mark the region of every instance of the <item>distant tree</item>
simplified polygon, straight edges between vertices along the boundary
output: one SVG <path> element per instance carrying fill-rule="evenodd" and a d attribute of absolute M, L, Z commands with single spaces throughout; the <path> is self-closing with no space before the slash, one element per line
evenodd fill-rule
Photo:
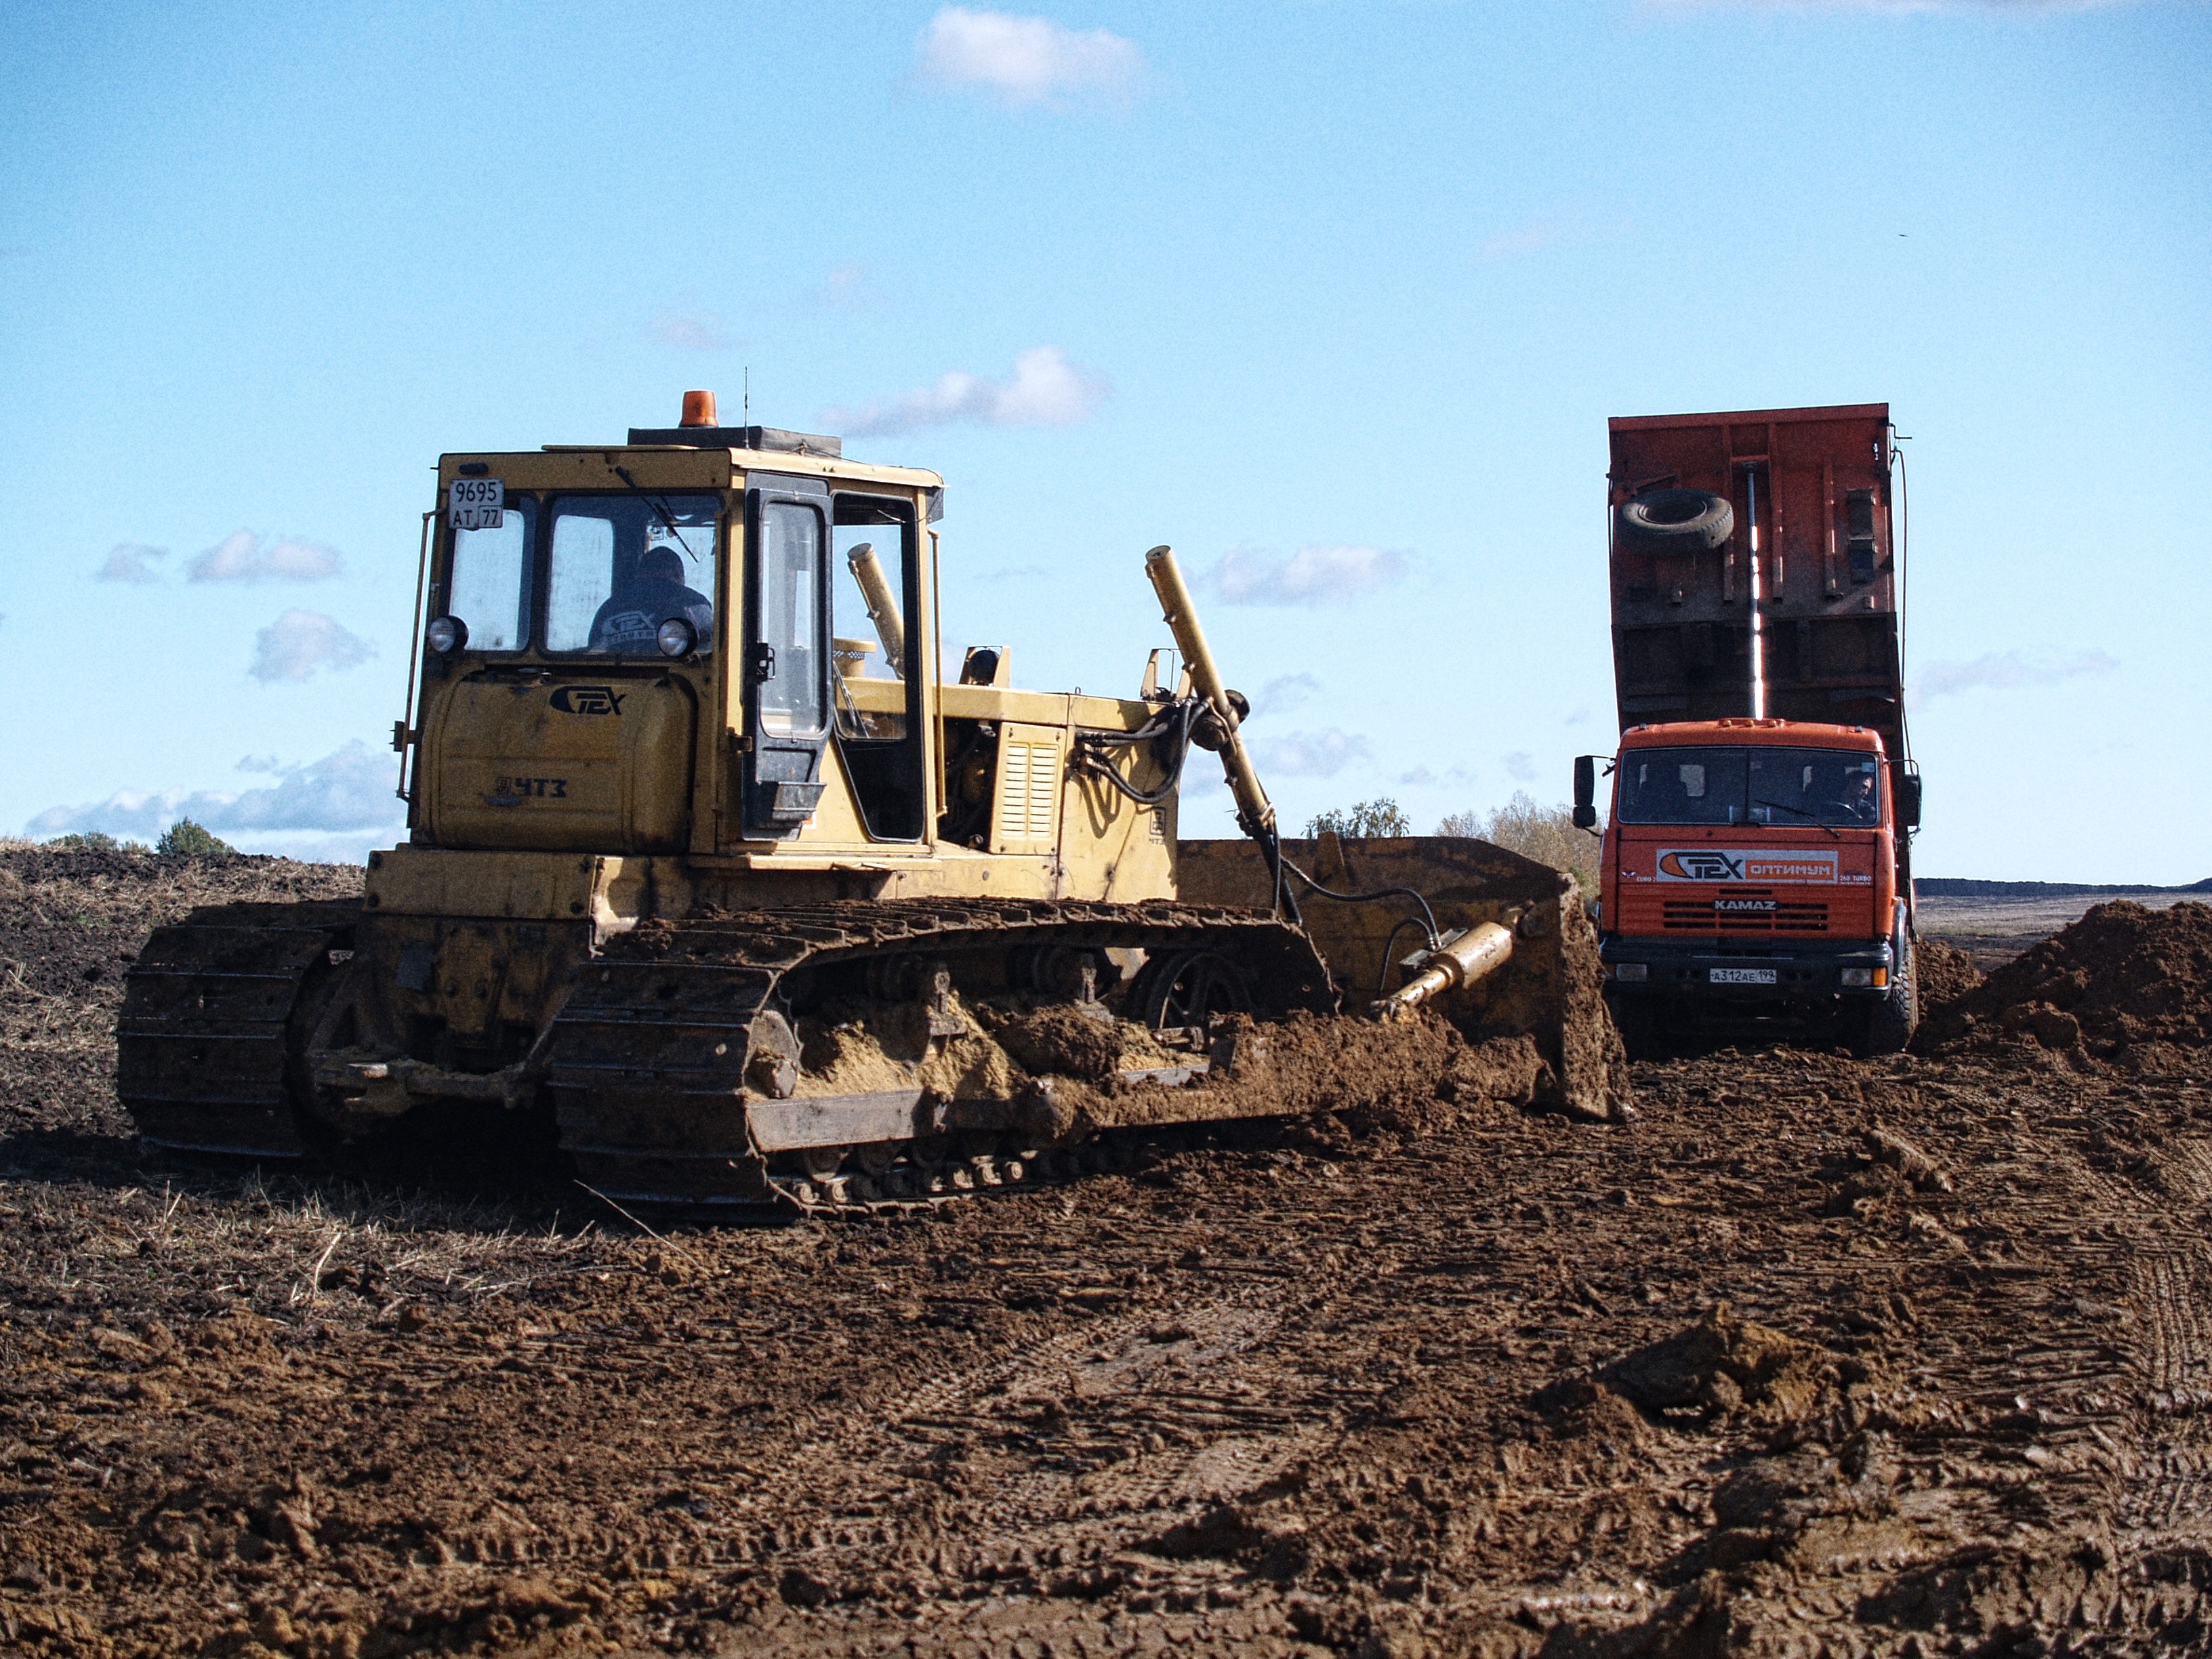
<path fill-rule="evenodd" d="M 104 832 L 90 831 L 67 834 L 55 838 L 45 844 L 51 848 L 71 850 L 118 850 L 121 845 L 115 837 Z"/>
<path fill-rule="evenodd" d="M 1413 830 L 1412 821 L 1391 798 L 1380 798 L 1371 801 L 1362 801 L 1347 809 L 1329 809 L 1309 820 L 1306 830 L 1307 838 L 1316 838 L 1325 831 L 1333 831 L 1342 838 L 1409 836 Z"/>
<path fill-rule="evenodd" d="M 1482 839 L 1530 859 L 1571 873 L 1588 895 L 1596 893 L 1601 841 L 1593 833 L 1575 828 L 1569 805 L 1540 805 L 1524 791 L 1516 791 L 1507 804 L 1484 815 L 1470 810 L 1449 814 L 1439 823 L 1437 834 L 1446 836 L 1469 836 Z"/>
<path fill-rule="evenodd" d="M 155 850 L 162 854 L 224 857 L 236 856 L 236 850 L 203 826 L 188 818 L 182 818 L 171 825 L 157 840 Z"/>

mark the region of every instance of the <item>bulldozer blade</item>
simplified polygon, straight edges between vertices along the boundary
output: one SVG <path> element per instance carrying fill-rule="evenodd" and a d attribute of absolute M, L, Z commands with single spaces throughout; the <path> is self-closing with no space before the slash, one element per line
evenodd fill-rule
<path fill-rule="evenodd" d="M 1425 896 L 1439 929 L 1471 928 L 1486 922 L 1509 926 L 1515 935 L 1510 958 L 1497 971 L 1427 1002 L 1472 1042 L 1526 1035 L 1550 1068 L 1535 1104 L 1601 1121 L 1626 1116 L 1632 1097 L 1625 1050 L 1604 1006 L 1595 937 L 1578 884 L 1567 874 L 1471 836 L 1336 839 L 1281 842 L 1283 857 L 1339 893 L 1369 893 L 1389 888 L 1409 888 Z M 1387 959 L 1394 929 L 1419 911 L 1407 901 L 1345 903 L 1310 893 L 1301 896 L 1304 926 L 1326 961 L 1346 1008 L 1364 1008 L 1390 989 L 1398 964 Z M 1260 847 L 1241 841 L 1182 841 L 1178 848 L 1179 890 L 1188 902 L 1265 908 L 1271 903 L 1273 884 Z"/>

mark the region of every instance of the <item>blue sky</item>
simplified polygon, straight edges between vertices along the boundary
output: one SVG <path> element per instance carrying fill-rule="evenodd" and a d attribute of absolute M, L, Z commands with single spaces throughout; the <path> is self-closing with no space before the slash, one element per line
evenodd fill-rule
<path fill-rule="evenodd" d="M 440 451 L 596 441 L 674 420 L 683 389 L 714 387 L 732 417 L 749 368 L 757 421 L 847 433 L 849 453 L 945 473 L 945 643 L 1011 643 L 1019 684 L 1132 691 L 1162 629 L 1140 557 L 1164 540 L 1208 579 L 1206 621 L 1285 818 L 1387 793 L 1427 830 L 1445 812 L 1565 794 L 1571 755 L 1610 745 L 1602 487 L 1607 415 L 1887 399 L 1911 441 L 1913 730 L 1929 799 L 1922 874 L 2172 883 L 2212 876 L 2204 635 L 2212 584 L 2212 8 L 2196 4 L 1604 3 L 1054 9 L 441 4 L 0 10 L 0 642 L 15 735 L 0 781 L 0 834 L 95 826 L 141 835 L 187 809 L 251 848 L 351 854 L 394 838 L 388 735 L 405 673 L 417 532 Z M 1191 801 L 1185 832 L 1233 834 L 1218 790 Z"/>

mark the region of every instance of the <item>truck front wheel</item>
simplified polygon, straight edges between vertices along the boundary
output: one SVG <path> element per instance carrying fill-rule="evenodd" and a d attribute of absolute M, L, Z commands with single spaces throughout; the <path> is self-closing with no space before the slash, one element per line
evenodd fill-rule
<path fill-rule="evenodd" d="M 1905 1052 L 1917 1029 L 1918 1015 L 1915 955 L 1912 940 L 1909 933 L 1903 939 L 1897 971 L 1893 974 L 1887 994 L 1866 1010 L 1866 1030 L 1858 1048 L 1863 1055 L 1870 1057 Z"/>

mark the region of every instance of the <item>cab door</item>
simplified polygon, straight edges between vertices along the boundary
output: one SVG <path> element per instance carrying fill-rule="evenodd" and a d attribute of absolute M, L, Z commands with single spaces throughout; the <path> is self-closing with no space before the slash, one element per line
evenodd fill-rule
<path fill-rule="evenodd" d="M 747 836 L 789 837 L 813 814 L 824 787 L 823 761 L 830 726 L 830 555 L 831 500 L 823 480 L 753 473 L 748 479 L 745 647 L 738 668 L 743 680 L 746 741 L 742 773 L 742 819 Z"/>

